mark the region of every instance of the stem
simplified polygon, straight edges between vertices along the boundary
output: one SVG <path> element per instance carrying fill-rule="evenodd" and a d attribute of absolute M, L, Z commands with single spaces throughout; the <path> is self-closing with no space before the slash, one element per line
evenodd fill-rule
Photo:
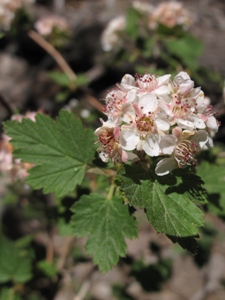
<path fill-rule="evenodd" d="M 82 285 L 77 295 L 75 296 L 74 300 L 81 300 L 85 299 L 86 296 L 91 286 L 91 284 L 90 280 L 85 280 Z"/>
<path fill-rule="evenodd" d="M 114 195 L 114 193 L 116 186 L 113 182 L 111 185 L 106 199 L 109 200 L 111 200 Z"/>
<path fill-rule="evenodd" d="M 53 57 L 59 66 L 62 70 L 68 77 L 71 81 L 71 82 L 75 82 L 77 78 L 76 74 L 75 73 L 68 64 L 62 56 L 59 51 L 57 51 L 54 47 L 35 31 L 32 30 L 28 32 L 28 36 L 34 41 L 48 53 Z M 103 105 L 94 97 L 90 95 L 86 94 L 85 95 L 85 96 L 88 102 L 89 103 L 95 108 L 99 111 L 102 112 Z M 99 67 L 97 71 L 93 72 L 93 70 L 89 73 L 89 77 L 93 77 L 93 73 L 97 72 L 99 76 L 103 71 L 100 67 Z"/>
<path fill-rule="evenodd" d="M 62 69 L 72 82 L 76 81 L 77 77 L 73 70 L 72 70 L 68 64 L 62 56 L 54 47 L 35 31 L 32 30 L 28 32 L 28 36 L 40 46 L 48 53 L 52 56 L 60 67 Z"/>
<path fill-rule="evenodd" d="M 67 237 L 64 242 L 64 245 L 63 245 L 57 265 L 58 270 L 61 271 L 63 269 L 66 262 L 66 260 L 70 251 L 72 246 L 75 239 L 74 236 L 70 236 L 72 237 Z"/>
<path fill-rule="evenodd" d="M 50 263 L 53 263 L 54 253 L 54 249 L 53 244 L 50 236 L 49 239 L 49 240 L 47 244 L 46 253 L 46 261 Z"/>
<path fill-rule="evenodd" d="M 88 102 L 90 104 L 94 107 L 99 111 L 102 113 L 102 108 L 103 110 L 104 105 L 99 102 L 96 98 L 90 95 L 86 94 L 85 93 L 85 98 Z"/>

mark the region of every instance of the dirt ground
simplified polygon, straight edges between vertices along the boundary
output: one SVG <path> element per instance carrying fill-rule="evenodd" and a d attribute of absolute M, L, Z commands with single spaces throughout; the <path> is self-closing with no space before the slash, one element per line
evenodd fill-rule
<path fill-rule="evenodd" d="M 123 260 L 107 274 L 102 274 L 94 268 L 90 259 L 84 262 L 79 262 L 68 270 L 65 268 L 58 290 L 53 300 L 83 300 L 87 299 L 100 300 L 187 300 L 225 300 L 225 222 L 208 214 L 205 221 L 212 225 L 216 232 L 213 242 L 208 250 L 201 245 L 199 254 L 195 257 L 180 249 L 162 234 L 157 235 L 146 221 L 144 215 L 140 210 L 135 213 L 140 223 L 139 239 L 127 241 L 128 249 L 128 257 Z M 17 56 L 12 42 L 0 51 L 0 93 L 10 101 L 10 106 L 23 110 L 26 106 L 33 110 L 38 107 L 47 112 L 57 110 L 60 106 L 55 107 L 53 102 L 49 100 L 57 91 L 57 86 L 50 81 L 45 72 L 47 66 L 52 65 L 52 60 L 47 58 L 41 65 L 35 65 L 35 60 L 32 56 L 32 43 L 22 39 L 21 43 L 28 43 L 28 49 L 22 49 L 24 55 L 30 55 L 31 64 L 24 60 L 22 56 Z M 74 31 L 77 39 L 74 43 L 73 56 L 87 55 L 86 66 L 76 65 L 78 70 L 87 70 L 92 62 L 92 56 L 99 48 L 99 36 L 105 25 L 110 19 L 124 11 L 131 1 L 112 0 L 66 1 L 55 0 L 47 5 L 43 5 L 44 1 L 40 1 L 33 9 L 36 17 L 46 15 L 53 11 L 60 13 L 68 18 L 73 25 Z M 205 46 L 200 62 L 202 65 L 221 72 L 225 75 L 225 0 L 183 0 L 184 5 L 193 13 L 194 22 L 191 32 L 203 42 Z M 146 265 L 150 266 L 143 275 L 131 270 L 128 262 L 142 259 Z M 54 237 L 54 248 L 58 247 L 70 240 L 60 237 L 56 233 Z M 165 268 L 165 278 L 159 278 L 157 271 L 153 267 L 160 262 Z M 123 294 L 120 298 L 112 293 L 112 285 L 117 285 L 122 287 Z M 2 122 L 9 114 L 6 107 L 0 106 L 0 118 Z M 84 248 L 85 239 L 75 239 L 74 245 Z M 218 110 L 224 111 L 224 105 L 222 97 L 216 103 Z M 211 235 L 203 232 L 202 236 L 204 242 Z M 139 275 L 146 278 L 147 283 L 137 280 Z M 98 91 L 93 95 L 98 98 L 103 92 Z M 75 290 L 79 285 L 79 294 L 75 296 Z M 66 58 L 69 62 L 71 55 L 70 51 Z M 171 262 L 169 266 L 163 264 L 165 261 Z M 225 133 L 222 131 L 220 138 L 223 139 Z M 154 3 L 161 1 L 148 1 Z M 31 97 L 34 102 L 30 102 Z"/>

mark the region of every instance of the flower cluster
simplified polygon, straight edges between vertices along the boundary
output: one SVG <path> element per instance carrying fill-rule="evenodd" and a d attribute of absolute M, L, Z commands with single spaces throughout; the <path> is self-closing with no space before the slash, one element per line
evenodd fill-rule
<path fill-rule="evenodd" d="M 53 30 L 56 30 L 64 32 L 70 32 L 70 27 L 67 21 L 63 18 L 59 16 L 53 15 L 45 17 L 44 17 L 36 21 L 34 26 L 38 33 L 43 36 L 48 36 L 52 34 Z"/>
<path fill-rule="evenodd" d="M 159 4 L 155 7 L 150 4 L 146 2 L 138 1 L 132 1 L 132 7 L 140 13 L 142 21 L 141 20 L 139 31 L 141 32 L 150 31 L 149 34 L 157 29 L 160 24 L 166 26 L 170 28 L 177 26 L 181 27 L 185 30 L 189 27 L 192 22 L 189 12 L 185 9 L 183 5 L 177 1 L 165 2 Z M 111 51 L 115 46 L 119 47 L 122 42 L 123 38 L 123 33 L 127 25 L 127 20 L 125 16 L 121 15 L 121 16 L 115 18 L 110 21 L 105 29 L 102 34 L 101 41 L 102 47 L 104 51 Z M 140 28 L 144 26 L 147 28 Z"/>
<path fill-rule="evenodd" d="M 56 15 L 50 15 L 41 18 L 35 22 L 34 26 L 38 33 L 42 36 L 50 43 L 54 46 L 60 48 L 68 44 L 69 40 L 70 39 L 72 35 L 72 31 L 70 26 L 66 19 L 60 16 Z"/>
<path fill-rule="evenodd" d="M 24 180 L 24 179 L 27 175 L 27 170 L 32 167 L 32 165 L 28 163 L 23 163 L 18 159 L 14 159 L 12 154 L 13 150 L 13 148 L 11 144 L 10 143 L 10 139 L 7 135 L 3 134 L 2 135 L 0 143 L 0 172 L 10 178 L 10 180 L 14 181 L 15 180 Z M 20 115 L 13 115 L 11 119 L 14 120 L 20 121 L 24 118 L 28 118 L 32 120 L 33 121 L 35 121 L 35 118 L 36 112 L 29 112 L 24 115 L 26 116 Z"/>
<path fill-rule="evenodd" d="M 188 28 L 192 22 L 191 17 L 189 13 L 184 7 L 182 3 L 176 1 L 173 1 L 169 2 L 164 2 L 159 4 L 155 9 L 149 16 L 149 25 L 151 28 L 155 28 L 160 24 L 171 28 L 176 26 L 180 26 L 184 29 Z"/>
<path fill-rule="evenodd" d="M 196 163 L 195 154 L 202 149 L 207 149 L 213 147 L 213 136 L 218 130 L 219 123 L 214 116 L 212 111 L 212 107 L 205 101 L 204 94 L 200 87 L 194 87 L 194 83 L 186 72 L 181 72 L 175 76 L 172 82 L 170 74 L 158 77 L 152 74 L 146 74 L 134 77 L 128 74 L 123 77 L 121 83 L 117 85 L 117 89 L 111 91 L 106 95 L 104 111 L 108 118 L 107 122 L 102 120 L 102 126 L 95 131 L 100 145 L 98 150 L 100 157 L 104 162 L 108 162 L 110 158 L 115 162 L 122 162 L 138 160 L 144 154 L 150 157 L 160 157 L 161 159 L 158 163 L 155 170 L 157 175 L 161 176 L 167 174 L 176 168 L 182 168 Z"/>
<path fill-rule="evenodd" d="M 15 16 L 16 11 L 21 8 L 25 6 L 34 2 L 34 0 L 1 0 L 0 3 L 0 29 L 7 30 L 9 30 L 12 22 Z"/>

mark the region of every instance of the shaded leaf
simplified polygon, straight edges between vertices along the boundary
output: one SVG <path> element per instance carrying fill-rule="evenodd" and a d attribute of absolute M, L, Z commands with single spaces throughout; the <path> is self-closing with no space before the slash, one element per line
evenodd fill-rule
<path fill-rule="evenodd" d="M 167 236 L 173 243 L 177 243 L 184 249 L 189 251 L 192 255 L 196 255 L 198 253 L 198 249 L 199 247 L 197 242 L 194 237 L 181 237 L 171 236 L 167 235 Z M 196 237 L 198 237 L 197 235 Z"/>
<path fill-rule="evenodd" d="M 183 237 L 195 236 L 198 232 L 198 227 L 203 226 L 203 213 L 192 201 L 196 200 L 205 203 L 206 192 L 199 192 L 199 186 L 202 181 L 196 176 L 194 181 L 190 180 L 190 176 L 184 172 L 179 172 L 161 177 L 155 175 L 155 173 L 148 173 L 138 166 L 126 166 L 120 170 L 118 177 L 121 186 L 121 190 L 127 198 L 130 204 L 139 207 L 144 208 L 149 222 L 158 232 L 162 232 L 172 236 Z"/>

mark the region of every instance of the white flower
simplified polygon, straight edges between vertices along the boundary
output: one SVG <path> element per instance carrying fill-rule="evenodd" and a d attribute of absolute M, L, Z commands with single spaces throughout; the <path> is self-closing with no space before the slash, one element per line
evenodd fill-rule
<path fill-rule="evenodd" d="M 135 101 L 137 97 L 137 93 L 136 90 L 131 90 L 127 92 L 117 89 L 119 90 L 114 90 L 108 93 L 105 100 L 106 104 L 106 105 L 103 109 L 103 111 L 108 117 L 111 121 L 119 125 L 122 121 L 129 121 L 127 120 L 126 119 L 126 114 L 129 110 L 129 106 Z"/>
<path fill-rule="evenodd" d="M 171 122 L 171 126 L 176 125 L 186 130 L 205 129 L 206 127 L 205 121 L 201 113 L 205 107 L 204 100 L 204 94 L 199 87 L 194 88 L 194 83 L 186 72 L 181 72 L 174 78 L 174 82 L 170 82 L 170 95 L 162 98 L 165 100 L 160 102 L 160 106 L 165 112 L 168 116 Z"/>
<path fill-rule="evenodd" d="M 205 145 L 208 141 L 208 133 L 204 130 L 200 130 L 196 132 L 192 131 L 188 131 L 186 130 L 182 131 L 179 127 L 173 128 L 173 134 L 163 136 L 160 141 L 159 145 L 163 155 L 170 155 L 170 157 L 164 158 L 157 163 L 155 171 L 158 176 L 164 176 L 172 171 L 177 168 L 183 168 L 189 165 L 194 165 L 196 162 L 195 155 L 199 150 L 204 148 Z"/>
<path fill-rule="evenodd" d="M 150 16 L 149 25 L 152 29 L 156 28 L 158 24 L 162 24 L 166 26 L 171 28 L 177 25 L 181 26 L 184 28 L 182 29 L 187 29 L 190 25 L 192 21 L 190 17 L 190 15 L 188 11 L 184 8 L 182 3 L 176 1 L 173 1 L 169 2 L 163 2 L 159 4 Z"/>
<path fill-rule="evenodd" d="M 158 96 L 161 96 L 170 92 L 170 89 L 168 85 L 171 75 L 169 74 L 157 77 L 156 78 L 154 74 L 146 74 L 139 76 L 138 75 L 136 81 L 135 79 L 132 75 L 128 74 L 126 74 L 122 79 L 121 84 L 118 86 L 123 90 L 128 91 L 133 89 L 137 89 L 139 93 L 152 92 Z"/>
<path fill-rule="evenodd" d="M 134 77 L 129 74 L 124 75 L 120 84 L 117 85 L 118 89 L 109 92 L 106 97 L 106 104 L 104 112 L 108 117 L 108 122 L 103 122 L 103 126 L 99 128 L 95 132 L 98 137 L 100 145 L 99 151 L 101 159 L 106 162 L 111 158 L 114 161 L 126 162 L 128 160 L 132 160 L 137 159 L 139 155 L 145 154 L 150 157 L 167 156 L 158 162 L 155 170 L 157 175 L 162 176 L 167 174 L 176 168 L 183 168 L 196 163 L 195 155 L 198 151 L 209 148 L 213 146 L 213 137 L 218 130 L 219 124 L 213 114 L 212 109 L 204 95 L 200 87 L 195 88 L 194 83 L 186 72 L 179 72 L 172 82 L 170 79 L 170 74 L 158 77 L 152 74 L 146 74 Z M 135 154 L 131 152 L 135 150 Z"/>
<path fill-rule="evenodd" d="M 132 160 L 136 158 L 137 156 L 132 153 L 128 153 L 122 149 L 121 145 L 118 142 L 118 141 L 120 134 L 120 128 L 114 124 L 110 122 L 106 122 L 102 121 L 103 125 L 100 127 L 96 129 L 95 133 L 98 137 L 98 142 L 101 144 L 98 150 L 99 151 L 99 155 L 103 162 L 108 162 L 110 158 L 112 159 L 114 163 L 118 161 L 121 162 L 125 162 L 128 160 Z"/>
<path fill-rule="evenodd" d="M 174 78 L 173 82 L 175 87 L 177 87 L 179 92 L 181 95 L 185 95 L 190 92 L 193 87 L 194 89 L 194 81 L 191 80 L 189 75 L 185 72 L 181 71 L 183 72 L 178 73 Z"/>
<path fill-rule="evenodd" d="M 150 4 L 146 2 L 138 1 L 137 0 L 132 2 L 132 7 L 139 11 L 140 12 L 144 14 L 149 14 L 153 12 L 154 11 L 154 7 Z"/>
<path fill-rule="evenodd" d="M 109 22 L 107 26 L 103 32 L 101 37 L 101 41 L 102 47 L 104 51 L 110 51 L 116 46 L 119 44 L 120 44 L 120 40 L 119 33 L 124 31 L 126 24 L 126 20 L 124 16 L 120 16 L 113 19 Z"/>
<path fill-rule="evenodd" d="M 41 18 L 35 22 L 34 26 L 38 33 L 43 36 L 50 36 L 48 35 L 52 34 L 53 30 L 56 29 L 61 32 L 70 33 L 70 28 L 69 24 L 66 20 L 66 19 L 56 15 L 50 15 Z"/>
<path fill-rule="evenodd" d="M 133 103 L 133 112 L 126 118 L 130 118 L 130 125 L 122 125 L 121 128 L 120 143 L 123 149 L 128 150 L 132 150 L 136 149 L 139 151 L 144 150 L 147 155 L 152 156 L 158 156 L 160 152 L 159 143 L 160 137 L 164 131 L 168 131 L 170 124 L 163 112 L 157 112 L 158 104 L 157 96 L 152 93 L 145 93 L 140 96 L 138 103 Z"/>
<path fill-rule="evenodd" d="M 157 77 L 154 76 L 156 75 L 150 74 L 144 74 L 143 76 L 139 76 L 137 80 L 137 84 L 139 87 L 141 92 L 153 92 L 158 95 L 169 93 L 169 89 L 168 85 L 171 75 L 169 74 Z"/>
<path fill-rule="evenodd" d="M 1 0 L 0 3 L 0 31 L 1 29 L 5 30 L 9 30 L 12 22 L 15 16 L 17 10 L 30 4 L 34 2 L 34 0 Z"/>

